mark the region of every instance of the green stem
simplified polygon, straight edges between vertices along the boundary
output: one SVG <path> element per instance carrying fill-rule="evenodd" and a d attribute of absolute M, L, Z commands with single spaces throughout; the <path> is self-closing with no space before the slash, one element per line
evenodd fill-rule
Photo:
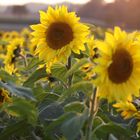
<path fill-rule="evenodd" d="M 73 74 L 72 76 L 71 74 L 68 78 L 68 87 L 70 87 L 72 83 Z M 69 70 L 71 67 L 71 55 L 68 59 L 67 69 Z"/>
<path fill-rule="evenodd" d="M 26 56 L 22 55 L 20 55 L 23 59 L 24 63 L 24 66 L 27 67 L 28 66 L 28 62 L 27 61 Z"/>
<path fill-rule="evenodd" d="M 93 124 L 94 117 L 96 113 L 96 109 L 97 105 L 96 107 L 97 95 L 97 88 L 95 88 L 91 97 L 90 106 L 90 113 L 88 121 L 87 129 L 86 136 L 86 140 L 90 140 L 91 136 L 91 135 Z"/>

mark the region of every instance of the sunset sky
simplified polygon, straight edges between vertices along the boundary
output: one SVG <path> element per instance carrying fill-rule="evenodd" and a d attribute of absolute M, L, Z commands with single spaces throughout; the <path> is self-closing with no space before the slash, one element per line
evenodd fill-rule
<path fill-rule="evenodd" d="M 90 0 L 0 0 L 0 5 L 13 5 L 14 4 L 21 5 L 32 2 L 39 3 L 54 4 L 54 3 L 67 2 L 78 3 L 83 4 L 89 1 Z M 107 2 L 111 2 L 114 0 L 104 0 Z"/>

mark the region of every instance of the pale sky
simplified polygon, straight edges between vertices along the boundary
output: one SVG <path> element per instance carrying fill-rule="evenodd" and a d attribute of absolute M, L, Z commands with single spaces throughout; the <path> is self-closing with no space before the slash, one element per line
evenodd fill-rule
<path fill-rule="evenodd" d="M 83 4 L 89 1 L 90 0 L 0 0 L 0 5 L 15 5 L 13 4 L 21 5 L 32 2 L 37 3 L 42 3 L 51 4 L 63 2 L 67 2 L 78 3 Z M 107 2 L 111 2 L 114 0 L 104 0 Z"/>

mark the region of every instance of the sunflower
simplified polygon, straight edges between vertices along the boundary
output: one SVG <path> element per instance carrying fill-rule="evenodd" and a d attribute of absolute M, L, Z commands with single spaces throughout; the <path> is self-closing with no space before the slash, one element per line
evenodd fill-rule
<path fill-rule="evenodd" d="M 116 110 L 119 112 L 121 112 L 121 116 L 125 119 L 133 119 L 137 120 L 137 132 L 140 132 L 140 103 L 139 105 L 140 101 L 140 100 L 136 98 L 137 99 L 132 100 L 132 98 L 124 102 L 122 101 L 117 103 L 112 106 L 118 109 Z"/>
<path fill-rule="evenodd" d="M 5 65 L 5 70 L 11 74 L 15 71 L 15 66 L 16 58 L 20 56 L 21 56 L 22 50 L 23 39 L 14 39 L 14 41 L 13 39 L 7 47 L 7 52 L 4 63 Z"/>
<path fill-rule="evenodd" d="M 99 56 L 100 56 L 96 61 L 97 64 L 95 68 L 95 71 L 97 75 L 97 79 L 95 81 L 95 85 L 96 83 L 99 88 L 99 94 L 98 92 L 99 97 L 108 99 L 109 101 L 120 100 L 126 100 L 128 96 L 133 95 L 137 96 L 139 95 L 140 81 L 140 44 L 137 38 L 136 37 L 136 33 L 127 34 L 125 31 L 121 31 L 120 27 L 116 27 L 114 31 L 114 34 L 106 33 L 105 41 L 98 41 L 97 44 L 96 44 L 99 50 Z"/>
<path fill-rule="evenodd" d="M 30 38 L 31 38 L 30 30 L 28 28 L 24 28 L 21 32 L 21 36 L 27 40 Z"/>
<path fill-rule="evenodd" d="M 88 38 L 87 43 L 88 50 L 88 54 L 91 60 L 93 59 L 96 53 L 95 43 L 94 36 L 92 36 Z"/>
<path fill-rule="evenodd" d="M 117 111 L 120 112 L 121 112 L 121 116 L 125 119 L 128 119 L 134 117 L 136 112 L 137 112 L 137 109 L 133 103 L 129 101 L 124 101 L 126 102 L 121 101 L 121 102 L 114 104 L 113 107 L 117 108 Z"/>
<path fill-rule="evenodd" d="M 45 61 L 48 70 L 51 67 L 53 63 L 59 62 L 66 63 L 68 58 L 71 54 L 71 51 L 75 53 L 80 54 L 80 49 L 81 51 L 85 50 L 85 48 L 84 43 L 85 43 L 87 39 L 86 38 L 89 33 L 88 28 L 87 26 L 79 22 L 79 19 L 74 12 L 68 12 L 67 7 L 63 6 L 59 7 L 54 8 L 50 7 L 49 7 L 47 12 L 40 11 L 40 21 L 41 23 L 36 25 L 32 25 L 31 27 L 34 31 L 32 34 L 34 37 L 32 41 L 37 43 L 34 44 L 37 44 L 36 54 L 38 54 L 40 59 Z"/>
<path fill-rule="evenodd" d="M 5 102 L 11 102 L 11 97 L 10 99 L 9 95 L 8 91 L 4 90 L 5 89 L 0 89 L 0 106 Z"/>
<path fill-rule="evenodd" d="M 6 51 L 6 47 L 8 43 L 8 42 L 4 40 L 4 35 L 6 34 L 2 31 L 0 31 L 0 42 L 1 40 L 0 45 L 0 59 L 2 54 L 3 56 L 3 53 L 7 52 Z"/>

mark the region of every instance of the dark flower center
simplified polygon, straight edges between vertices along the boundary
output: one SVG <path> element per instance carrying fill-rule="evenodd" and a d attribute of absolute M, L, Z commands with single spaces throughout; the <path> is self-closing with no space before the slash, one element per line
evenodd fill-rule
<path fill-rule="evenodd" d="M 67 23 L 59 22 L 54 22 L 56 23 L 52 23 L 49 27 L 47 33 L 47 42 L 50 48 L 55 49 L 55 50 L 59 49 L 68 44 L 73 40 L 73 32 L 71 28 Z"/>
<path fill-rule="evenodd" d="M 20 56 L 21 49 L 19 45 L 18 45 L 16 49 L 13 51 L 15 52 L 13 52 L 16 57 Z"/>
<path fill-rule="evenodd" d="M 113 55 L 112 57 L 112 61 L 113 61 L 109 67 L 108 70 L 109 79 L 114 83 L 119 84 L 127 81 L 129 78 L 133 70 L 133 61 L 131 56 L 128 51 L 122 48 L 117 50 L 116 51 Z"/>
<path fill-rule="evenodd" d="M 11 61 L 11 63 L 13 63 L 17 60 L 15 59 L 20 56 L 21 49 L 19 45 L 18 45 L 16 49 L 15 49 L 13 53 L 14 55 L 14 56 Z"/>

